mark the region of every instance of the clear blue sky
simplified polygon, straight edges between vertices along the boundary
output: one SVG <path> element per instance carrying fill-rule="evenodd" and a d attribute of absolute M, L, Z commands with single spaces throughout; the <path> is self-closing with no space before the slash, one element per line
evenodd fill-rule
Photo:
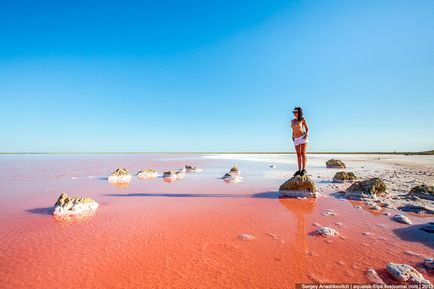
<path fill-rule="evenodd" d="M 1 1 L 0 8 L 0 152 L 47 151 L 293 151 L 289 123 L 293 106 L 302 106 L 310 126 L 310 151 L 412 151 L 434 149 L 434 1 L 365 0 L 361 1 L 254 1 L 111 1 L 17 1 Z"/>

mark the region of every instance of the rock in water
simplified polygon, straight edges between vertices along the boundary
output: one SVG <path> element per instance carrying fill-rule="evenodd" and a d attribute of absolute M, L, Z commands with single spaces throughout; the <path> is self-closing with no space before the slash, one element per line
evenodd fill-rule
<path fill-rule="evenodd" d="M 357 178 L 353 172 L 352 172 L 338 171 L 333 178 L 333 182 L 340 183 L 346 182 L 347 181 L 352 182 L 350 181 L 355 181 Z"/>
<path fill-rule="evenodd" d="M 229 173 L 226 173 L 222 178 L 225 182 L 230 183 L 236 183 L 241 182 L 243 178 L 240 175 L 241 173 L 238 168 L 234 166 L 230 169 Z"/>
<path fill-rule="evenodd" d="M 346 168 L 346 166 L 342 161 L 335 159 L 331 159 L 326 162 L 327 169 L 328 168 Z"/>
<path fill-rule="evenodd" d="M 315 235 L 318 235 L 327 237 L 332 236 L 337 236 L 338 234 L 338 232 L 334 229 L 327 227 L 321 227 L 312 233 Z"/>
<path fill-rule="evenodd" d="M 167 171 L 163 173 L 163 178 L 166 179 L 177 180 L 182 179 L 185 175 L 185 168 L 184 168 L 177 171 Z"/>
<path fill-rule="evenodd" d="M 434 186 L 429 186 L 424 184 L 412 188 L 408 194 L 406 195 L 411 196 L 415 196 L 422 199 L 433 200 L 434 202 Z"/>
<path fill-rule="evenodd" d="M 410 212 L 422 215 L 429 215 L 434 214 L 434 210 L 428 207 L 428 206 L 413 204 L 406 204 L 397 208 L 400 210 L 406 212 Z"/>
<path fill-rule="evenodd" d="M 90 213 L 95 211 L 100 206 L 97 202 L 92 199 L 88 197 L 72 197 L 62 192 L 52 210 L 52 215 L 76 215 L 84 213 Z"/>
<path fill-rule="evenodd" d="M 203 170 L 196 167 L 189 165 L 185 165 L 185 167 L 184 167 L 187 173 L 195 173 L 200 172 Z"/>
<path fill-rule="evenodd" d="M 240 175 L 241 173 L 239 169 L 237 169 L 239 168 L 235 166 L 231 168 L 229 174 L 233 176 Z"/>
<path fill-rule="evenodd" d="M 386 191 L 387 187 L 383 180 L 379 178 L 372 178 L 367 180 L 359 181 L 354 182 L 351 186 L 347 188 L 345 196 L 351 199 L 359 199 L 365 197 L 373 198 L 380 197 L 384 197 L 388 194 Z"/>
<path fill-rule="evenodd" d="M 145 179 L 156 178 L 158 176 L 158 172 L 156 170 L 152 169 L 146 169 L 141 171 L 140 170 L 137 174 L 137 177 L 140 179 Z"/>
<path fill-rule="evenodd" d="M 397 222 L 405 224 L 412 224 L 411 220 L 407 217 L 401 214 L 397 214 L 395 215 L 394 215 L 392 219 Z"/>
<path fill-rule="evenodd" d="M 416 284 L 432 286 L 430 282 L 424 278 L 422 274 L 420 273 L 410 265 L 404 264 L 389 263 L 386 268 L 387 272 L 395 279 L 399 281 L 404 282 L 411 284 Z M 426 287 L 429 288 L 431 287 Z"/>
<path fill-rule="evenodd" d="M 112 172 L 108 178 L 108 181 L 111 183 L 126 183 L 130 182 L 131 178 L 131 176 L 128 170 L 124 168 L 120 168 L 122 169 L 117 169 L 113 172 Z"/>
<path fill-rule="evenodd" d="M 318 193 L 316 193 L 316 188 L 315 184 L 309 176 L 305 175 L 303 176 L 295 176 L 288 180 L 280 186 L 279 190 L 280 196 L 293 197 L 309 197 L 314 198 L 318 197 Z"/>

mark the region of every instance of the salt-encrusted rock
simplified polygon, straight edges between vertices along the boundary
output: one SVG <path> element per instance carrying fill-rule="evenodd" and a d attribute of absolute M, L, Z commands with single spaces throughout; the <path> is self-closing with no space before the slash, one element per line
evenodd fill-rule
<path fill-rule="evenodd" d="M 334 229 L 327 227 L 321 227 L 312 233 L 315 235 L 326 236 L 324 237 L 334 236 L 338 235 L 338 232 Z"/>
<path fill-rule="evenodd" d="M 356 180 L 357 178 L 353 172 L 352 172 L 338 171 L 333 178 L 333 182 L 340 183 L 347 182 L 351 182 Z"/>
<path fill-rule="evenodd" d="M 156 178 L 158 176 L 158 172 L 156 170 L 152 169 L 144 169 L 146 170 L 142 170 L 137 173 L 137 177 L 140 179 L 145 179 Z"/>
<path fill-rule="evenodd" d="M 432 286 L 430 282 L 424 278 L 422 274 L 420 273 L 410 265 L 404 264 L 389 263 L 386 267 L 387 272 L 395 279 L 398 281 L 407 283 L 412 284 L 416 284 L 427 285 Z"/>
<path fill-rule="evenodd" d="M 108 181 L 111 183 L 118 183 L 116 182 L 125 183 L 130 182 L 131 178 L 132 178 L 128 170 L 124 168 L 120 168 L 122 169 L 117 169 L 113 172 L 112 172 L 108 178 Z"/>
<path fill-rule="evenodd" d="M 399 207 L 397 208 L 400 210 L 405 212 L 409 212 L 418 214 L 423 215 L 429 215 L 434 214 L 434 210 L 426 205 L 427 206 L 420 204 L 422 205 L 412 204 L 406 204 Z"/>
<path fill-rule="evenodd" d="M 434 233 L 434 222 L 430 222 L 426 224 L 421 227 L 420 229 L 428 233 Z"/>
<path fill-rule="evenodd" d="M 333 216 L 338 215 L 332 210 L 326 210 L 321 214 L 324 216 Z"/>
<path fill-rule="evenodd" d="M 255 236 L 248 234 L 243 234 L 239 235 L 239 238 L 242 240 L 250 241 L 255 239 Z"/>
<path fill-rule="evenodd" d="M 231 168 L 229 172 L 225 174 L 222 178 L 225 182 L 232 183 L 232 182 L 236 183 L 241 181 L 243 179 L 240 175 L 242 174 L 236 166 L 235 166 Z"/>
<path fill-rule="evenodd" d="M 411 220 L 407 217 L 401 214 L 397 214 L 395 215 L 394 215 L 392 219 L 397 222 L 405 224 L 412 224 Z"/>
<path fill-rule="evenodd" d="M 295 176 L 288 180 L 280 186 L 279 190 L 280 196 L 293 197 L 307 197 L 314 198 L 318 197 L 318 193 L 316 193 L 316 187 L 314 181 L 307 175 L 302 176 Z"/>
<path fill-rule="evenodd" d="M 185 165 L 185 167 L 184 167 L 187 173 L 193 173 L 200 172 L 203 170 L 196 167 L 189 165 Z"/>
<path fill-rule="evenodd" d="M 177 171 L 167 171 L 163 173 L 163 178 L 168 179 L 176 180 L 178 179 L 182 179 L 185 175 L 185 168 Z"/>
<path fill-rule="evenodd" d="M 346 168 L 346 166 L 342 161 L 335 159 L 331 159 L 326 162 L 327 169 L 328 168 Z"/>
<path fill-rule="evenodd" d="M 238 167 L 235 166 L 231 168 L 229 172 L 229 174 L 234 176 L 239 175 L 241 174 L 240 169 L 239 171 Z"/>
<path fill-rule="evenodd" d="M 60 215 L 58 216 L 67 215 L 77 215 L 85 213 L 90 213 L 94 212 L 98 208 L 99 204 L 91 198 L 87 197 L 72 197 L 62 192 L 51 211 L 53 215 Z"/>
<path fill-rule="evenodd" d="M 369 281 L 375 284 L 385 284 L 381 277 L 378 274 L 375 269 L 369 268 L 366 273 L 366 277 L 370 280 Z"/>
<path fill-rule="evenodd" d="M 434 186 L 429 186 L 424 184 L 412 188 L 408 194 L 406 195 L 409 196 L 414 196 L 420 198 L 434 201 Z"/>
<path fill-rule="evenodd" d="M 350 199 L 360 199 L 365 197 L 372 198 L 383 197 L 387 196 L 386 188 L 387 189 L 386 185 L 382 179 L 378 178 L 373 178 L 365 180 L 354 182 L 351 186 L 347 188 L 345 196 Z"/>

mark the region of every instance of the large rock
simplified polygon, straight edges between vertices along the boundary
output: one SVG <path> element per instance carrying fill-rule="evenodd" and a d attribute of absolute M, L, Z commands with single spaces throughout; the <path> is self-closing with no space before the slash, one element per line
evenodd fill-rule
<path fill-rule="evenodd" d="M 280 186 L 279 190 L 280 196 L 293 197 L 311 197 L 315 198 L 319 196 L 316 192 L 316 188 L 315 184 L 309 176 L 305 175 L 303 176 L 295 176 L 288 180 Z"/>
<path fill-rule="evenodd" d="M 338 171 L 333 178 L 333 182 L 339 183 L 348 182 L 346 181 L 350 182 L 355 181 L 357 178 L 353 172 Z"/>
<path fill-rule="evenodd" d="M 108 178 L 108 181 L 111 183 L 126 183 L 130 182 L 132 177 L 131 176 L 128 170 L 124 168 L 120 168 L 122 169 L 117 169 L 113 172 L 112 172 Z"/>
<path fill-rule="evenodd" d="M 352 199 L 359 199 L 365 197 L 375 198 L 378 197 L 383 197 L 387 196 L 386 188 L 387 189 L 386 185 L 382 179 L 378 178 L 372 178 L 367 180 L 359 181 L 354 182 L 351 186 L 347 188 L 346 193 L 346 197 Z"/>
<path fill-rule="evenodd" d="M 167 180 L 177 180 L 181 179 L 185 176 L 185 172 L 186 172 L 185 168 L 183 168 L 176 171 L 167 171 L 163 173 L 163 178 Z"/>
<path fill-rule="evenodd" d="M 423 285 L 432 286 L 430 282 L 424 278 L 422 274 L 420 273 L 410 265 L 404 264 L 389 263 L 386 268 L 387 271 L 395 280 L 411 284 L 416 284 Z M 431 287 L 426 287 L 429 288 Z"/>
<path fill-rule="evenodd" d="M 92 199 L 88 197 L 73 197 L 66 194 L 62 193 L 59 197 L 54 206 L 52 210 L 52 215 L 76 215 L 84 213 L 90 213 L 95 211 L 100 206 L 97 202 Z"/>
<path fill-rule="evenodd" d="M 423 184 L 424 185 L 419 185 L 411 189 L 409 193 L 406 195 L 411 196 L 415 196 L 422 199 L 433 200 L 434 200 L 434 186 L 430 186 Z"/>
<path fill-rule="evenodd" d="M 328 168 L 346 168 L 346 166 L 342 161 L 335 159 L 331 159 L 326 162 L 327 169 Z"/>

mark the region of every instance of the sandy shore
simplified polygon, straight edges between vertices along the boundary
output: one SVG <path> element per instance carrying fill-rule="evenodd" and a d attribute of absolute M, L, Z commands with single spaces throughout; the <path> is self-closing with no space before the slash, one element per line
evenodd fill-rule
<path fill-rule="evenodd" d="M 379 211 L 371 210 L 361 202 L 351 201 L 336 197 L 335 193 L 346 188 L 347 184 L 335 184 L 330 181 L 337 170 L 325 168 L 325 161 L 331 158 L 339 158 L 347 164 L 347 170 L 355 172 L 360 178 L 379 177 L 384 179 L 392 196 L 407 193 L 411 187 L 423 183 L 433 186 L 434 156 L 348 155 L 309 155 L 309 172 L 314 179 L 321 194 L 318 199 L 280 199 L 277 190 L 280 184 L 292 175 L 295 169 L 295 155 L 149 155 L 17 156 L 0 156 L 2 172 L 0 194 L 0 288 L 57 288 L 59 283 L 65 288 L 291 288 L 298 282 L 341 282 L 362 283 L 370 281 L 367 272 L 372 267 L 386 283 L 395 283 L 385 269 L 388 262 L 405 263 L 414 267 L 433 283 L 434 277 L 419 265 L 423 258 L 433 256 L 434 242 L 432 235 L 419 230 L 422 225 L 434 220 L 433 216 L 421 216 L 404 212 L 412 221 L 412 225 L 401 224 L 393 221 L 386 213 L 395 214 L 396 208 L 383 208 Z M 169 183 L 160 178 L 143 180 L 133 177 L 129 185 L 117 186 L 107 183 L 107 175 L 117 168 L 124 167 L 134 173 L 145 168 L 153 168 L 160 172 L 179 169 L 187 164 L 198 166 L 204 172 L 186 175 L 182 180 Z M 47 213 L 47 209 L 54 204 L 60 192 L 92 197 L 101 205 L 96 214 L 79 219 L 57 219 Z M 220 178 L 234 165 L 238 165 L 244 179 L 239 183 L 226 183 Z M 339 235 L 330 239 L 311 235 L 319 226 L 328 226 L 338 231 Z"/>

